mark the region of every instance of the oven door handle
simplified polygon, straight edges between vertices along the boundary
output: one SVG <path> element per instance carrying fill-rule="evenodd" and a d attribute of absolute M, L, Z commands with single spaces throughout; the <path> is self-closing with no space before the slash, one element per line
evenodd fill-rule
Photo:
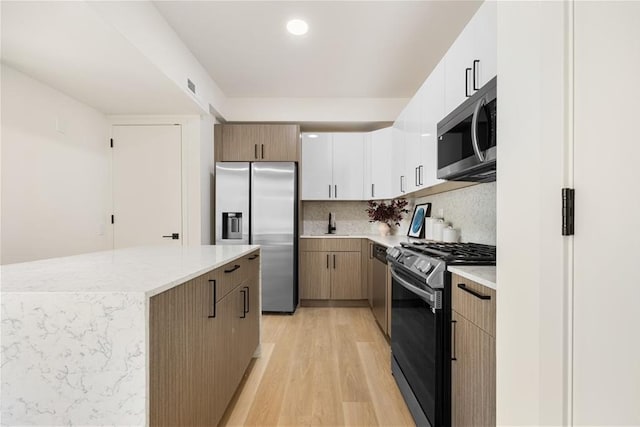
<path fill-rule="evenodd" d="M 411 284 L 407 281 L 398 275 L 392 267 L 391 270 L 391 274 L 394 279 L 402 286 L 409 291 L 413 293 L 418 296 L 426 302 L 433 308 L 440 308 L 436 306 L 436 293 L 430 293 Z"/>

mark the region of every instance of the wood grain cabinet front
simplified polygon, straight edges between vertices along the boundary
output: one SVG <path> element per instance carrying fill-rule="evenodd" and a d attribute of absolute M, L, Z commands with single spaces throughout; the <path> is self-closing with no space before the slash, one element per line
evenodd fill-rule
<path fill-rule="evenodd" d="M 451 346 L 452 426 L 496 426 L 496 358 L 495 335 L 495 291 L 479 284 L 454 274 L 452 278 L 452 342 Z"/>
<path fill-rule="evenodd" d="M 299 284 L 300 282 L 300 296 L 302 300 L 359 300 L 368 298 L 366 289 L 363 290 L 362 273 L 362 257 L 360 249 L 361 243 L 359 239 L 302 239 L 301 243 Z"/>
<path fill-rule="evenodd" d="M 221 140 L 222 149 L 218 151 L 220 158 L 215 161 L 299 161 L 300 131 L 298 125 L 254 124 L 223 124 L 216 126 L 216 134 Z"/>
<path fill-rule="evenodd" d="M 255 252 L 248 256 L 168 290 L 151 298 L 149 310 L 150 328 L 150 363 L 149 367 L 150 385 L 150 426 L 214 426 L 218 424 L 239 384 L 246 369 L 259 344 L 259 264 L 250 264 L 252 256 L 260 254 Z M 230 266 L 243 264 L 245 269 L 242 273 L 229 272 Z M 225 295 L 221 289 L 228 289 Z"/>

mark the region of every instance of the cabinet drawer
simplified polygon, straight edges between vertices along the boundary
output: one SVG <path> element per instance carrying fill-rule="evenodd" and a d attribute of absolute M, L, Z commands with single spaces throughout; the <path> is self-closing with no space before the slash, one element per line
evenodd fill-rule
<path fill-rule="evenodd" d="M 244 278 L 243 280 L 251 279 L 259 276 L 260 256 L 260 250 L 255 250 L 257 251 L 252 252 L 244 257 L 243 258 L 245 266 L 246 266 Z"/>
<path fill-rule="evenodd" d="M 301 251 L 321 251 L 344 252 L 360 252 L 361 240 L 363 239 L 351 238 L 329 238 L 325 239 L 319 238 L 312 238 L 308 239 L 302 238 L 299 245 Z"/>
<path fill-rule="evenodd" d="M 231 291 L 239 285 L 246 279 L 248 272 L 248 260 L 245 258 L 241 258 L 230 262 L 219 268 L 208 273 L 208 280 L 216 280 L 216 301 L 219 301 Z"/>
<path fill-rule="evenodd" d="M 455 274 L 452 274 L 452 309 L 456 311 L 490 335 L 495 337 L 496 307 L 496 291 Z"/>

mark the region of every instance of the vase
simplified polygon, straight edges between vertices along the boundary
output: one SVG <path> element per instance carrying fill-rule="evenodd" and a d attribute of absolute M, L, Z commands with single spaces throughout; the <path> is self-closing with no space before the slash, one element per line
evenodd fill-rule
<path fill-rule="evenodd" d="M 381 222 L 378 225 L 379 234 L 382 236 L 389 236 L 391 233 L 391 228 L 387 223 Z"/>

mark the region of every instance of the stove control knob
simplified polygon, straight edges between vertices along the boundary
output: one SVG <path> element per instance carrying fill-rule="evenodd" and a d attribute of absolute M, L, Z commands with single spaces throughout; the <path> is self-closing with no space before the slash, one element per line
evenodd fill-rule
<path fill-rule="evenodd" d="M 389 248 L 387 251 L 387 255 L 388 255 L 392 258 L 396 258 L 400 255 L 400 251 L 398 249 L 394 248 Z"/>
<path fill-rule="evenodd" d="M 417 263 L 416 268 L 423 273 L 427 273 L 431 270 L 432 266 L 433 265 L 429 262 L 425 260 L 421 260 Z"/>

